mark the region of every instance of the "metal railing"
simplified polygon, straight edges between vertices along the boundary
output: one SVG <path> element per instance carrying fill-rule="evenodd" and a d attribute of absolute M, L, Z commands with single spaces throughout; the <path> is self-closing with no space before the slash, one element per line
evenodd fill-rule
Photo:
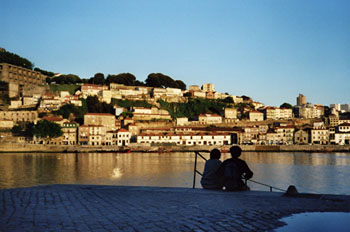
<path fill-rule="evenodd" d="M 202 155 L 201 155 L 199 151 L 195 151 L 195 155 L 194 170 L 193 185 L 193 189 L 195 188 L 196 180 L 196 174 L 200 174 L 198 175 L 203 176 L 203 174 L 197 170 L 197 162 L 198 156 L 204 160 L 207 161 L 207 159 Z M 250 179 L 248 180 L 245 179 L 245 184 L 247 184 L 247 181 L 253 182 L 253 183 L 261 185 L 268 187 L 269 187 L 271 193 L 273 190 L 273 189 L 284 192 L 286 192 L 286 190 L 279 188 L 266 184 L 253 180 Z M 203 152 L 207 152 L 209 151 L 205 151 Z"/>

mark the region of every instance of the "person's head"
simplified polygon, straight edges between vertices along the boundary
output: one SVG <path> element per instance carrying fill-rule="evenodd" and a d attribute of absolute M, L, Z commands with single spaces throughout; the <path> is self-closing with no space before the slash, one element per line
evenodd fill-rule
<path fill-rule="evenodd" d="M 221 154 L 220 150 L 219 150 L 215 148 L 216 149 L 211 150 L 210 155 L 210 159 L 220 159 L 221 155 Z"/>
<path fill-rule="evenodd" d="M 232 158 L 237 158 L 241 155 L 242 149 L 238 146 L 232 146 L 230 149 L 230 151 Z"/>

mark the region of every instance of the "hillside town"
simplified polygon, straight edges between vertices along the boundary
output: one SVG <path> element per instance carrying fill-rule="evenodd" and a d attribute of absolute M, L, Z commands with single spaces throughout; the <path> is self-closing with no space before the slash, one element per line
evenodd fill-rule
<path fill-rule="evenodd" d="M 7 63 L 0 63 L 0 79 L 2 86 L 0 93 L 8 96 L 7 104 L 3 99 L 0 103 L 0 142 L 22 143 L 27 144 L 52 144 L 64 146 L 110 146 L 127 147 L 134 143 L 141 146 L 162 145 L 178 145 L 182 146 L 209 145 L 217 146 L 234 144 L 251 145 L 311 145 L 315 144 L 326 145 L 330 144 L 341 145 L 350 145 L 350 104 L 333 104 L 329 106 L 308 103 L 305 96 L 301 94 L 296 98 L 296 105 L 284 104 L 279 107 L 265 105 L 246 96 L 236 96 L 232 94 L 217 92 L 213 83 L 204 83 L 200 86 L 192 85 L 185 89 L 165 87 L 131 86 L 115 83 L 104 85 L 85 83 L 80 83 L 74 91 L 60 90 L 53 91 L 49 86 L 61 86 L 56 83 L 46 83 L 47 77 L 42 73 Z M 225 103 L 218 112 L 206 111 L 192 117 L 184 117 L 168 110 L 164 105 L 177 104 L 192 104 L 194 99 L 200 99 L 204 101 Z M 113 106 L 113 112 L 85 112 L 80 121 L 71 113 L 65 116 L 57 113 L 66 105 L 77 108 L 82 108 L 86 101 L 93 98 L 101 103 Z M 47 121 L 59 125 L 62 132 L 59 136 L 45 136 L 29 135 L 23 132 L 23 125 L 30 123 L 36 125 L 41 121 Z M 125 101 L 134 102 L 143 102 L 145 106 L 132 105 L 123 107 L 120 103 Z"/>

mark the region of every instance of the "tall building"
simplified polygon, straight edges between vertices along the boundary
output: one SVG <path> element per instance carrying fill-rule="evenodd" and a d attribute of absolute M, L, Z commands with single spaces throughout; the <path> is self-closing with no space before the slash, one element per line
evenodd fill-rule
<path fill-rule="evenodd" d="M 304 95 L 300 94 L 299 95 L 297 98 L 297 106 L 301 106 L 306 104 L 306 97 Z"/>
<path fill-rule="evenodd" d="M 39 72 L 28 69 L 10 64 L 6 63 L 0 63 L 0 81 L 8 83 L 8 87 L 9 95 L 10 98 L 14 97 L 18 97 L 23 90 L 24 87 L 32 88 L 33 86 L 37 86 L 45 83 L 46 76 L 42 74 Z"/>
<path fill-rule="evenodd" d="M 214 92 L 214 85 L 210 83 L 207 83 L 202 85 L 202 90 L 205 92 Z"/>

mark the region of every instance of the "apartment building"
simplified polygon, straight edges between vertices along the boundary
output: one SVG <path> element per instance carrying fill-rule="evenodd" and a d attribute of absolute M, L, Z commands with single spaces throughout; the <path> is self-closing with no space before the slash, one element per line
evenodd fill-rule
<path fill-rule="evenodd" d="M 168 111 L 156 108 L 156 107 L 149 108 L 139 107 L 133 107 L 131 110 L 133 114 L 133 119 L 136 120 L 152 120 L 156 119 L 161 120 L 170 120 L 172 119 L 171 116 Z"/>
<path fill-rule="evenodd" d="M 281 108 L 271 107 L 266 107 L 264 111 L 266 120 L 267 119 L 275 120 L 284 119 L 292 119 L 293 115 L 292 109 Z"/>
<path fill-rule="evenodd" d="M 280 126 L 275 128 L 276 133 L 280 135 L 280 139 L 279 142 L 283 144 L 289 144 L 287 145 L 293 144 L 294 132 L 295 129 L 293 125 L 288 125 L 284 126 Z"/>
<path fill-rule="evenodd" d="M 220 115 L 214 114 L 201 114 L 198 116 L 198 120 L 200 124 L 218 124 L 222 123 L 222 117 Z"/>
<path fill-rule="evenodd" d="M 208 134 L 200 133 L 191 133 L 181 134 L 183 133 L 177 134 L 173 133 L 153 134 L 149 134 L 143 133 L 137 136 L 137 143 L 160 144 L 173 144 L 189 146 L 200 145 L 215 145 L 217 146 L 230 144 L 231 138 L 230 134 L 224 134 L 212 133 Z"/>
<path fill-rule="evenodd" d="M 331 114 L 331 116 L 330 114 L 328 118 L 329 122 L 329 127 L 335 127 L 339 125 L 339 117 L 337 115 L 333 114 Z"/>
<path fill-rule="evenodd" d="M 214 92 L 215 90 L 214 89 L 214 85 L 211 83 L 206 83 L 202 85 L 201 89 L 205 92 Z"/>
<path fill-rule="evenodd" d="M 9 92 L 9 96 L 10 98 L 14 97 L 18 97 L 22 91 L 23 88 L 26 87 L 37 86 L 42 84 L 45 83 L 46 76 L 42 74 L 39 72 L 28 69 L 10 64 L 6 63 L 0 63 L 0 81 L 6 82 L 10 84 L 8 84 Z"/>
<path fill-rule="evenodd" d="M 325 128 L 323 129 L 311 129 L 311 143 L 314 144 L 320 144 L 325 145 L 329 143 L 329 130 Z"/>
<path fill-rule="evenodd" d="M 320 118 L 322 116 L 322 112 L 319 108 L 309 105 L 305 105 L 307 106 L 301 106 L 303 107 L 296 108 L 297 114 L 299 118 L 309 119 L 316 118 Z"/>
<path fill-rule="evenodd" d="M 249 114 L 249 120 L 252 121 L 263 121 L 264 119 L 264 114 L 262 112 L 256 111 L 250 111 Z"/>
<path fill-rule="evenodd" d="M 63 133 L 62 138 L 62 144 L 65 145 L 77 145 L 78 143 L 78 130 L 79 124 L 75 122 L 64 122 L 61 127 Z"/>
<path fill-rule="evenodd" d="M 41 99 L 39 108 L 40 110 L 49 111 L 58 110 L 61 106 L 63 103 L 62 99 L 58 96 L 55 96 L 51 94 L 44 94 Z"/>
<path fill-rule="evenodd" d="M 350 143 L 350 123 L 341 123 L 336 129 L 336 131 L 334 137 L 335 144 L 344 145 L 349 145 Z"/>
<path fill-rule="evenodd" d="M 83 98 L 87 98 L 89 96 L 97 96 L 101 95 L 100 93 L 104 90 L 108 90 L 108 86 L 105 86 L 93 84 L 83 84 L 81 87 L 81 93 L 83 97 Z"/>
<path fill-rule="evenodd" d="M 91 125 L 98 126 L 102 125 L 110 130 L 115 130 L 117 129 L 116 124 L 116 118 L 113 114 L 105 113 L 89 113 L 84 115 L 84 125 Z"/>
<path fill-rule="evenodd" d="M 227 106 L 224 110 L 224 118 L 227 119 L 237 119 L 237 109 L 235 108 L 227 108 Z"/>
<path fill-rule="evenodd" d="M 36 122 L 38 118 L 38 112 L 36 111 L 0 111 L 0 120 L 9 120 L 15 122 L 13 123 L 26 122 Z"/>
<path fill-rule="evenodd" d="M 0 119 L 0 130 L 3 129 L 9 129 L 13 128 L 14 124 L 15 125 L 13 121 L 12 120 Z"/>

